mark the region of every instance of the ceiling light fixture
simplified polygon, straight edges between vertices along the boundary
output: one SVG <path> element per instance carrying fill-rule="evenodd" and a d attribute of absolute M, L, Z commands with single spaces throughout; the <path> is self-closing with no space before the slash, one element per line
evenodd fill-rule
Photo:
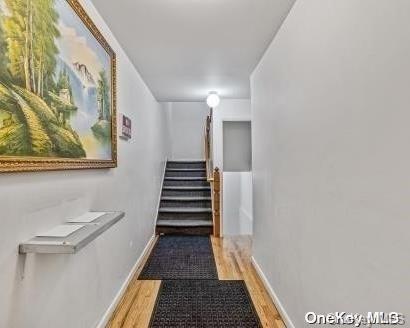
<path fill-rule="evenodd" d="M 219 105 L 220 101 L 220 98 L 216 91 L 212 91 L 214 92 L 210 92 L 208 96 L 206 101 L 208 106 L 211 108 L 215 108 Z"/>

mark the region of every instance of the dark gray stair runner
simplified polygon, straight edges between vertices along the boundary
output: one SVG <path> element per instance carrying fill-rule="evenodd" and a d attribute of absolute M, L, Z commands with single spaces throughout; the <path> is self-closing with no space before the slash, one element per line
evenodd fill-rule
<path fill-rule="evenodd" d="M 158 213 L 157 224 L 157 233 L 174 234 L 212 234 L 212 217 L 211 190 L 206 177 L 206 166 L 205 161 L 167 161 L 160 206 Z"/>

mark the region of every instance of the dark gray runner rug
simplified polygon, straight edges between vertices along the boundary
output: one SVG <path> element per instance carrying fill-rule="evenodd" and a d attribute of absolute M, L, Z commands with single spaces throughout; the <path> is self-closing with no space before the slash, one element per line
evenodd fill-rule
<path fill-rule="evenodd" d="M 138 279 L 145 280 L 195 279 L 218 279 L 217 271 L 211 243 L 209 236 L 177 236 L 168 235 L 164 236 L 160 236 Z"/>
<path fill-rule="evenodd" d="M 244 281 L 193 280 L 169 280 L 162 282 L 161 286 L 151 320 L 150 327 L 155 328 L 172 327 L 219 328 L 258 328 L 262 326 L 254 307 Z"/>

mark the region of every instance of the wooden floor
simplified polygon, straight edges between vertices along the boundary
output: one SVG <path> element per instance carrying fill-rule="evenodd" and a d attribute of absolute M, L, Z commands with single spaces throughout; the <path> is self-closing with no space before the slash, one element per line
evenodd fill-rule
<path fill-rule="evenodd" d="M 221 280 L 243 280 L 245 281 L 263 326 L 267 328 L 284 328 L 285 326 L 282 320 L 257 274 L 250 261 L 251 253 L 251 237 L 231 237 L 217 238 L 211 237 L 219 278 Z M 137 328 L 144 328 L 148 327 L 152 312 L 160 285 L 160 281 L 137 280 L 139 274 L 142 269 L 143 265 L 140 266 L 132 280 L 108 324 L 107 327 L 126 328 L 134 327 Z"/>

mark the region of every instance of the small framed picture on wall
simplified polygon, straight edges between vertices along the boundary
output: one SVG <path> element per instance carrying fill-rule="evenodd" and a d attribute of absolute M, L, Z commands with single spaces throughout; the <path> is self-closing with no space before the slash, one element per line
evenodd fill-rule
<path fill-rule="evenodd" d="M 132 122 L 130 118 L 123 114 L 120 114 L 120 127 L 121 131 L 120 136 L 121 138 L 127 140 L 131 139 L 132 135 Z"/>

